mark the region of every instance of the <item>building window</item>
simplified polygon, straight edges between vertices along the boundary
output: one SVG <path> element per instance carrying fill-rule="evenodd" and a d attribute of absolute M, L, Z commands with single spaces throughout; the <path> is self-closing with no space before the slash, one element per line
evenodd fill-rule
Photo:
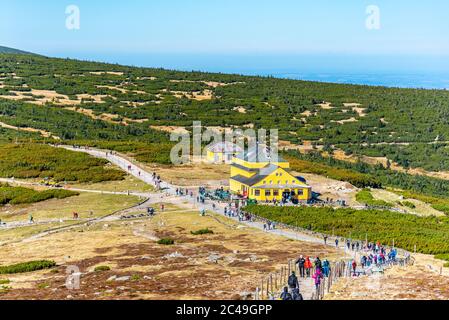
<path fill-rule="evenodd" d="M 273 193 L 274 196 L 279 196 L 279 190 L 274 190 Z"/>
<path fill-rule="evenodd" d="M 256 189 L 258 190 L 255 190 L 255 196 L 260 196 L 260 190 Z"/>
<path fill-rule="evenodd" d="M 271 190 L 265 190 L 265 196 L 271 196 Z"/>
<path fill-rule="evenodd" d="M 266 181 L 263 181 L 263 184 L 266 185 Z"/>
<path fill-rule="evenodd" d="M 298 196 L 300 196 L 304 195 L 304 191 L 305 190 L 301 189 L 299 190 L 298 191 Z"/>

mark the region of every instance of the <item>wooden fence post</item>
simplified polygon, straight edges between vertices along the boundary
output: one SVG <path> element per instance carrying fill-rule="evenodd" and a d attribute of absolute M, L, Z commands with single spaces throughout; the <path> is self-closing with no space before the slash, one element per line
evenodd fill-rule
<path fill-rule="evenodd" d="M 269 297 L 269 278 L 265 279 L 267 280 L 266 287 L 266 296 L 268 300 Z"/>

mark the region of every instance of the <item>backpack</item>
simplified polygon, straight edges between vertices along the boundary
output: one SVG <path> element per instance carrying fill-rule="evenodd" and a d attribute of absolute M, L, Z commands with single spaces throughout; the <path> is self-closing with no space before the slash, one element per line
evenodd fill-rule
<path fill-rule="evenodd" d="M 297 283 L 297 279 L 296 276 L 292 275 L 288 278 L 288 285 L 291 287 L 296 287 Z"/>
<path fill-rule="evenodd" d="M 299 291 L 299 289 L 295 288 L 297 289 L 292 290 L 292 299 L 295 300 L 303 300 L 303 297 Z"/>
<path fill-rule="evenodd" d="M 281 295 L 281 299 L 285 301 L 289 300 L 293 300 L 292 295 L 288 292 L 283 292 Z"/>

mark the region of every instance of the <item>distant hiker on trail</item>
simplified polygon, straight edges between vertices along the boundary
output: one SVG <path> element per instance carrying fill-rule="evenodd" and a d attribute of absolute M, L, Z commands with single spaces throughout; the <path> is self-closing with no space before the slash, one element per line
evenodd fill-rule
<path fill-rule="evenodd" d="M 306 272 L 307 277 L 310 277 L 311 275 L 311 270 L 313 267 L 312 263 L 311 262 L 309 257 L 306 257 L 305 265 L 304 265 Z"/>
<path fill-rule="evenodd" d="M 339 242 L 338 237 L 335 241 L 336 248 L 338 248 Z"/>
<path fill-rule="evenodd" d="M 284 287 L 284 289 L 280 296 L 280 299 L 284 301 L 293 300 L 292 296 L 289 292 L 289 291 L 288 287 Z"/>
<path fill-rule="evenodd" d="M 292 272 L 288 279 L 288 285 L 290 289 L 297 288 L 299 288 L 299 282 L 297 277 L 295 273 L 296 272 Z"/>
<path fill-rule="evenodd" d="M 34 223 L 34 218 L 32 214 L 30 212 L 29 219 L 29 223 L 32 224 Z"/>
<path fill-rule="evenodd" d="M 313 276 L 313 277 L 315 284 L 316 289 L 318 290 L 321 284 L 321 281 L 324 277 L 322 271 L 321 273 L 321 269 L 317 268 Z"/>
<path fill-rule="evenodd" d="M 353 276 L 357 276 L 356 275 L 357 264 L 355 260 L 353 260 L 352 264 Z"/>
<path fill-rule="evenodd" d="M 164 211 L 165 207 L 164 203 L 163 205 L 162 203 L 160 206 L 161 211 Z"/>
<path fill-rule="evenodd" d="M 263 225 L 264 231 L 267 231 L 267 225 L 265 222 Z"/>
<path fill-rule="evenodd" d="M 315 269 L 320 269 L 321 271 L 322 267 L 322 263 L 319 257 L 316 257 L 315 261 L 314 262 Z"/>
<path fill-rule="evenodd" d="M 361 258 L 361 262 L 360 260 L 362 268 L 366 268 L 365 267 L 367 264 L 367 258 L 366 256 L 362 256 Z"/>
<path fill-rule="evenodd" d="M 325 277 L 329 277 L 330 271 L 330 264 L 328 260 L 326 259 L 325 259 L 322 264 L 322 267 L 323 273 Z"/>
<path fill-rule="evenodd" d="M 300 273 L 300 277 L 303 278 L 305 277 L 305 263 L 306 261 L 302 255 L 301 255 L 296 262 L 296 264 L 298 264 L 299 271 Z"/>
<path fill-rule="evenodd" d="M 324 240 L 324 244 L 327 245 L 328 236 L 326 235 L 325 234 L 323 238 Z"/>
<path fill-rule="evenodd" d="M 349 239 L 346 241 L 347 250 L 348 249 L 349 251 L 351 243 Z"/>

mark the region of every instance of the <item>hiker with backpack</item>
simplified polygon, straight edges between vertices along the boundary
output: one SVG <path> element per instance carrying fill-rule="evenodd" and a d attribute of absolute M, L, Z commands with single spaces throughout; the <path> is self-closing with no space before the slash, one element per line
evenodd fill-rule
<path fill-rule="evenodd" d="M 293 300 L 292 296 L 289 292 L 288 287 L 284 287 L 284 289 L 280 296 L 280 298 L 281 300 L 286 301 Z"/>
<path fill-rule="evenodd" d="M 299 271 L 301 279 L 305 277 L 305 263 L 306 261 L 302 255 L 301 255 L 296 262 L 296 263 L 298 266 Z"/>
<path fill-rule="evenodd" d="M 366 256 L 362 256 L 361 259 L 361 263 L 362 269 L 363 267 L 364 269 L 367 264 L 367 258 Z"/>
<path fill-rule="evenodd" d="M 321 271 L 322 267 L 322 263 L 319 257 L 316 257 L 315 261 L 314 262 L 315 269 L 320 269 Z"/>
<path fill-rule="evenodd" d="M 314 281 L 316 289 L 318 290 L 321 284 L 321 281 L 324 277 L 322 271 L 321 273 L 321 269 L 317 268 L 313 276 Z"/>
<path fill-rule="evenodd" d="M 352 263 L 353 276 L 356 276 L 357 263 L 354 259 Z"/>
<path fill-rule="evenodd" d="M 299 289 L 298 288 L 294 288 L 291 293 L 292 297 L 292 300 L 304 300 L 302 294 L 301 294 Z"/>
<path fill-rule="evenodd" d="M 296 276 L 295 272 L 293 271 L 289 277 L 288 280 L 288 285 L 290 289 L 299 288 L 299 282 L 297 277 Z"/>
<path fill-rule="evenodd" d="M 322 270 L 325 277 L 329 277 L 330 271 L 330 264 L 328 260 L 326 259 L 325 259 L 322 264 Z"/>

